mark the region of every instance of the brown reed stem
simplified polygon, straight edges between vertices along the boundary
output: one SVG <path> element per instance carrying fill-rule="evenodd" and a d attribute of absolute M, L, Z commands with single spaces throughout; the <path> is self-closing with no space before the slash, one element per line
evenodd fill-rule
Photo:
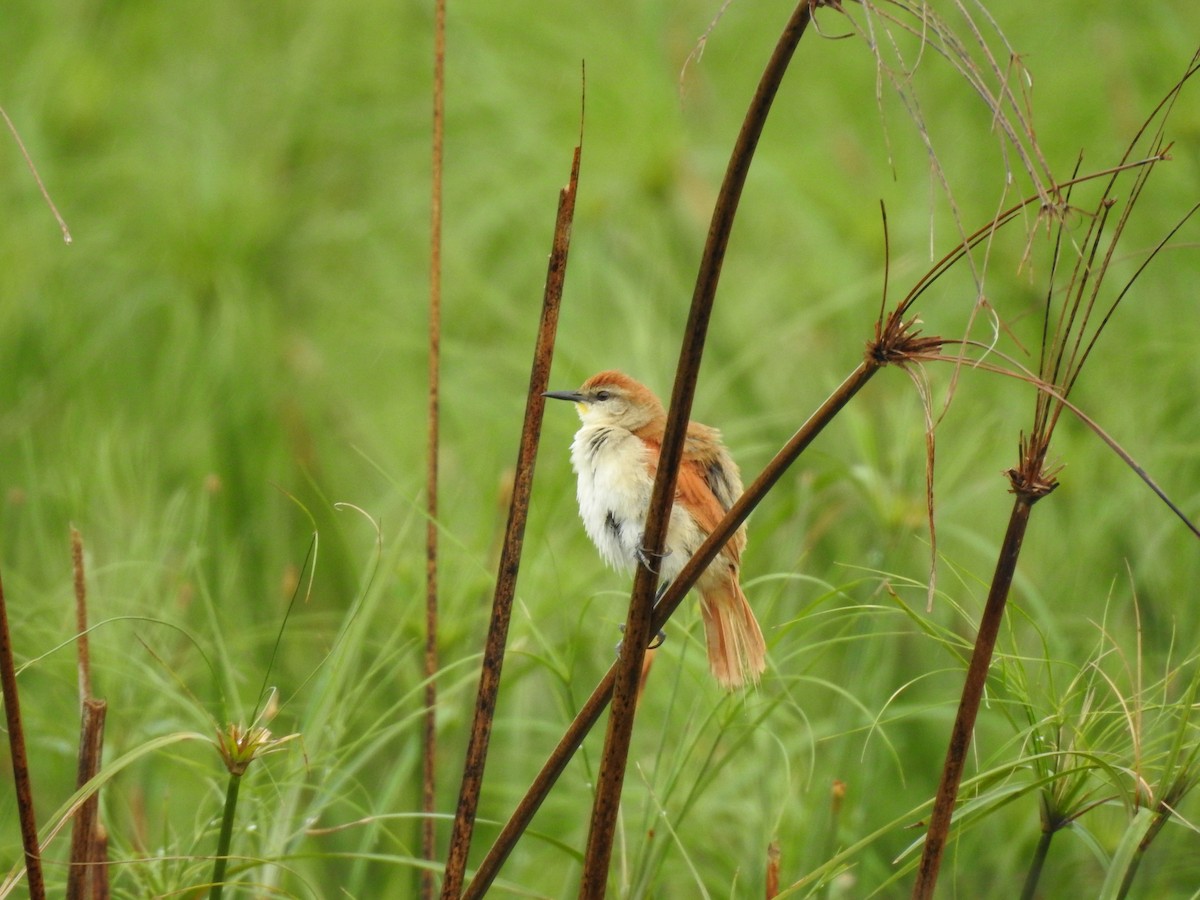
<path fill-rule="evenodd" d="M 70 531 L 74 582 L 77 641 L 76 640 L 79 693 L 81 705 L 92 697 L 86 587 L 81 533 L 73 526 Z"/>
<path fill-rule="evenodd" d="M 933 895 L 974 728 L 985 687 L 989 668 L 1033 504 L 1053 490 L 1057 482 L 1042 473 L 1046 447 L 1044 440 L 1032 440 L 1028 445 L 1023 442 L 1021 467 L 1008 472 L 1015 498 L 982 617 L 952 730 L 912 895 L 915 900 L 929 900 Z"/>
<path fill-rule="evenodd" d="M 0 687 L 3 693 L 6 722 L 8 733 L 19 822 L 23 844 L 30 900 L 44 900 L 46 895 L 41 867 L 39 843 L 32 794 L 32 790 L 16 681 L 15 666 L 2 581 L 0 581 Z"/>
<path fill-rule="evenodd" d="M 70 533 L 73 570 L 77 637 L 76 641 L 78 678 L 81 708 L 81 730 L 76 787 L 80 788 L 99 772 L 102 755 L 106 702 L 94 699 L 91 678 L 86 579 L 82 535 L 72 526 Z M 107 896 L 107 871 L 103 864 L 107 853 L 102 827 L 99 822 L 98 793 L 93 793 L 82 804 L 74 816 L 67 887 L 67 900 L 83 900 L 90 897 Z"/>
<path fill-rule="evenodd" d="M 737 207 L 754 154 L 773 101 L 794 52 L 811 19 L 817 0 L 801 0 L 789 19 L 764 70 L 734 146 L 713 213 L 684 334 L 643 540 L 646 558 L 661 555 L 674 496 L 674 488 L 712 308 Z M 615 669 L 612 704 L 598 778 L 579 890 L 580 898 L 603 898 L 606 892 L 613 839 L 638 697 L 644 654 L 651 633 L 656 575 L 644 562 L 636 571 L 622 648 Z"/>
<path fill-rule="evenodd" d="M 436 803 L 437 692 L 436 675 L 439 667 L 438 642 L 438 483 L 440 400 L 441 269 L 444 120 L 445 6 L 445 0 L 435 0 L 431 196 L 430 281 L 429 321 L 426 558 L 426 636 L 423 671 L 425 676 L 423 738 L 421 857 L 432 862 L 436 857 L 436 821 L 433 815 Z M 436 894 L 435 873 L 430 869 L 422 869 L 420 879 L 420 897 L 429 900 Z"/>
<path fill-rule="evenodd" d="M 779 841 L 775 839 L 769 844 L 767 850 L 767 860 L 765 884 L 765 900 L 772 900 L 778 895 L 780 887 L 780 877 L 781 849 Z"/>
<path fill-rule="evenodd" d="M 93 860 L 92 869 L 91 888 L 89 900 L 107 900 L 111 897 L 110 880 L 110 867 L 107 829 L 98 821 L 94 828 L 92 855 Z"/>
<path fill-rule="evenodd" d="M 663 626 L 698 578 L 754 509 L 807 447 L 883 365 L 876 359 L 873 344 L 866 358 L 793 436 L 738 499 L 678 575 L 667 587 L 655 607 L 651 628 L 657 630 Z M 519 839 L 587 735 L 599 720 L 612 695 L 618 662 L 611 667 L 581 707 L 477 869 L 474 879 L 463 894 L 463 900 L 479 900 L 484 897 Z"/>
<path fill-rule="evenodd" d="M 74 817 L 66 895 L 68 900 L 83 900 L 96 896 L 99 881 L 106 878 L 102 848 L 102 828 L 99 822 L 98 806 L 99 796 L 95 791 L 83 801 Z M 97 774 L 101 763 L 107 702 L 89 697 L 84 699 L 76 787 L 81 788 Z"/>
<path fill-rule="evenodd" d="M 581 144 L 575 148 L 569 182 L 560 193 L 554 236 L 548 267 L 540 325 L 534 355 L 510 507 L 494 595 L 492 613 L 484 650 L 475 710 L 441 891 L 443 900 L 453 900 L 461 895 L 492 727 L 522 547 L 545 400 L 542 394 L 547 390 L 570 243 L 581 156 Z"/>

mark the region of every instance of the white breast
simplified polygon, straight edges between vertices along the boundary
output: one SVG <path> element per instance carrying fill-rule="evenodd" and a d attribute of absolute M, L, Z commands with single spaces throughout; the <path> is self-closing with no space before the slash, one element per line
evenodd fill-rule
<path fill-rule="evenodd" d="M 578 476 L 577 495 L 581 515 L 586 531 L 608 565 L 620 571 L 630 571 L 636 564 L 653 484 L 647 466 L 649 450 L 640 439 L 627 430 L 610 426 L 586 425 L 576 433 L 571 449 L 572 464 Z"/>
<path fill-rule="evenodd" d="M 578 476 L 577 497 L 585 530 L 607 564 L 619 571 L 630 571 L 636 566 L 643 543 L 646 517 L 653 488 L 653 480 L 648 467 L 651 451 L 641 439 L 622 428 L 595 424 L 582 427 L 576 434 L 571 448 L 572 464 Z M 658 563 L 658 572 L 664 582 L 673 579 L 695 551 L 705 536 L 691 516 L 677 504 L 672 508 L 665 548 L 666 554 Z"/>

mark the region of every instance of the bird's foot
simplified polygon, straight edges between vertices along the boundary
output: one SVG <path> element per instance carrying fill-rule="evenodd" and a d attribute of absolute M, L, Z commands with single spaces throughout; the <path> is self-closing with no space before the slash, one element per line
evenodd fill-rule
<path fill-rule="evenodd" d="M 665 630 L 659 629 L 655 635 L 647 646 L 647 650 L 653 650 L 662 646 L 666 639 Z M 617 642 L 614 649 L 618 656 L 623 645 L 623 640 Z M 619 626 L 620 633 L 624 633 L 626 629 L 626 625 L 622 622 Z"/>
<path fill-rule="evenodd" d="M 660 566 L 662 561 L 671 555 L 671 550 L 665 550 L 659 553 L 653 553 L 643 547 L 639 546 L 635 552 L 638 561 L 648 570 L 657 576 L 660 574 Z"/>

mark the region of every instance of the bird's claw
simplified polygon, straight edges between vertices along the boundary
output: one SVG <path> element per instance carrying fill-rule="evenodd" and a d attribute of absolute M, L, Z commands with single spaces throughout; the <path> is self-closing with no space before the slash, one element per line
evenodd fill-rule
<path fill-rule="evenodd" d="M 656 649 L 662 646 L 666 639 L 666 635 L 664 629 L 658 629 L 656 634 L 647 646 L 648 650 Z M 614 649 L 615 653 L 619 655 L 623 644 L 623 640 L 617 642 Z M 624 622 L 619 625 L 619 631 L 623 634 L 626 630 L 626 626 Z"/>
<path fill-rule="evenodd" d="M 672 551 L 668 550 L 658 553 L 653 553 L 643 547 L 639 547 L 634 551 L 639 562 L 649 571 L 656 575 L 660 574 L 659 566 L 663 560 L 670 556 Z"/>

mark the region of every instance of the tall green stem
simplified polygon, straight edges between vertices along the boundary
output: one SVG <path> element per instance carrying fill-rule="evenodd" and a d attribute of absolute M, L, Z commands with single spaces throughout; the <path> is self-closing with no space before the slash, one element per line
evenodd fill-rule
<path fill-rule="evenodd" d="M 1034 851 L 1021 896 L 1021 900 L 1032 900 L 1036 894 L 1036 890 L 1054 833 L 1054 830 L 1044 830 Z"/>
<path fill-rule="evenodd" d="M 214 865 L 210 895 L 210 900 L 220 900 L 223 890 L 231 840 L 233 825 L 242 775 L 231 772 L 226 797 L 221 828 Z"/>

